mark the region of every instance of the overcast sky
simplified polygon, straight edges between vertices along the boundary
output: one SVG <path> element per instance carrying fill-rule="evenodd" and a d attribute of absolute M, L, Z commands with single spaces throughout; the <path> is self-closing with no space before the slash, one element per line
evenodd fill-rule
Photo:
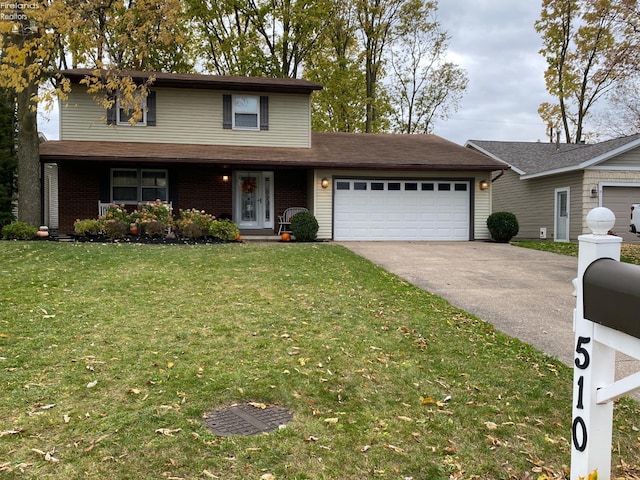
<path fill-rule="evenodd" d="M 458 111 L 447 122 L 437 122 L 434 133 L 458 144 L 464 144 L 467 140 L 536 141 L 547 141 L 546 128 L 537 114 L 539 104 L 550 99 L 545 89 L 543 75 L 546 63 L 538 52 L 541 46 L 541 38 L 534 28 L 534 23 L 539 17 L 541 9 L 541 0 L 439 0 L 439 19 L 442 27 L 451 37 L 449 51 L 450 60 L 465 69 L 469 78 L 469 86 Z M 57 115 L 55 111 L 48 114 L 49 121 L 41 115 L 39 122 L 40 129 L 50 139 L 58 139 Z"/>
<path fill-rule="evenodd" d="M 541 13 L 541 0 L 440 0 L 438 17 L 442 27 L 451 37 L 448 51 L 451 60 L 466 70 L 469 80 L 469 84 L 458 111 L 448 121 L 437 123 L 435 133 L 449 140 L 462 144 L 467 140 L 534 141 L 547 141 L 546 127 L 536 112 L 540 103 L 550 100 L 545 88 L 543 75 L 547 65 L 544 59 L 538 52 L 542 44 L 540 36 L 535 30 L 534 25 Z"/>

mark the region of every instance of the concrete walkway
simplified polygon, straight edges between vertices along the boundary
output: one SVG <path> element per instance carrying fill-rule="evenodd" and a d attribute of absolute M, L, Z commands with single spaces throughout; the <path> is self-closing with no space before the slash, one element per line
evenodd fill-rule
<path fill-rule="evenodd" d="M 577 258 L 502 244 L 487 242 L 340 242 L 343 246 L 415 285 L 436 295 L 494 325 L 498 330 L 525 342 L 573 367 L 574 336 L 573 329 L 573 311 L 575 304 L 572 281 L 577 275 Z M 640 362 L 618 354 L 617 377 L 626 376 L 640 370 Z M 634 398 L 640 399 L 639 393 Z"/>

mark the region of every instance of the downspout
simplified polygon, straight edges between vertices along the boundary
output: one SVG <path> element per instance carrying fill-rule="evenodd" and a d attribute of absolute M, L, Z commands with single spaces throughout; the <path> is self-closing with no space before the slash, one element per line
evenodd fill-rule
<path fill-rule="evenodd" d="M 495 177 L 491 179 L 491 183 L 495 182 L 497 180 L 502 176 L 504 175 L 505 170 L 501 170 L 499 174 Z"/>

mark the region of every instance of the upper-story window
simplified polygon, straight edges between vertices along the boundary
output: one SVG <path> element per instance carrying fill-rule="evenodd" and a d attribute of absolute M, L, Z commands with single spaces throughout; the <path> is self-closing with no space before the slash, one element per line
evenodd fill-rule
<path fill-rule="evenodd" d="M 132 123 L 130 122 L 133 116 L 133 111 L 123 106 L 119 98 L 116 101 L 116 113 L 117 117 L 116 122 L 119 125 L 131 125 L 146 126 L 147 122 L 147 98 L 145 97 L 140 99 L 140 106 L 142 113 L 142 118 L 138 118 L 136 122 Z"/>
<path fill-rule="evenodd" d="M 269 130 L 269 96 L 264 96 L 223 94 L 223 128 L 227 129 L 248 130 Z"/>
<path fill-rule="evenodd" d="M 143 115 L 134 125 L 143 126 L 156 126 L 156 91 L 149 91 L 147 96 L 141 99 L 141 104 Z M 116 97 L 116 99 L 112 107 L 108 109 L 106 117 L 108 125 L 133 125 L 129 122 L 133 112 L 126 111 L 121 104 L 119 98 Z"/>
<path fill-rule="evenodd" d="M 240 129 L 250 129 L 257 130 L 259 125 L 259 97 L 253 96 L 237 95 L 233 97 L 233 128 Z"/>

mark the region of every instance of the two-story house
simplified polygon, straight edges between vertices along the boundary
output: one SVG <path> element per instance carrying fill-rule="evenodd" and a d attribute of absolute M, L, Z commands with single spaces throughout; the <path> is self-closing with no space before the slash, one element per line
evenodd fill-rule
<path fill-rule="evenodd" d="M 60 106 L 60 140 L 42 143 L 40 152 L 43 167 L 45 223 L 63 233 L 71 233 L 75 219 L 97 217 L 98 201 L 132 205 L 157 199 L 171 202 L 174 210 L 195 208 L 235 221 L 245 233 L 274 234 L 278 229 L 277 218 L 287 207 L 306 207 L 318 218 L 320 239 L 351 240 L 469 240 L 489 238 L 485 221 L 491 210 L 491 172 L 507 168 L 504 163 L 432 135 L 321 133 L 311 131 L 311 95 L 322 87 L 306 80 L 137 72 L 125 72 L 140 83 L 152 75 L 156 76 L 147 99 L 142 120 L 133 126 L 117 103 L 107 112 L 94 101 L 80 81 L 92 72 L 77 68 L 62 73 L 73 83 L 70 95 Z"/>

